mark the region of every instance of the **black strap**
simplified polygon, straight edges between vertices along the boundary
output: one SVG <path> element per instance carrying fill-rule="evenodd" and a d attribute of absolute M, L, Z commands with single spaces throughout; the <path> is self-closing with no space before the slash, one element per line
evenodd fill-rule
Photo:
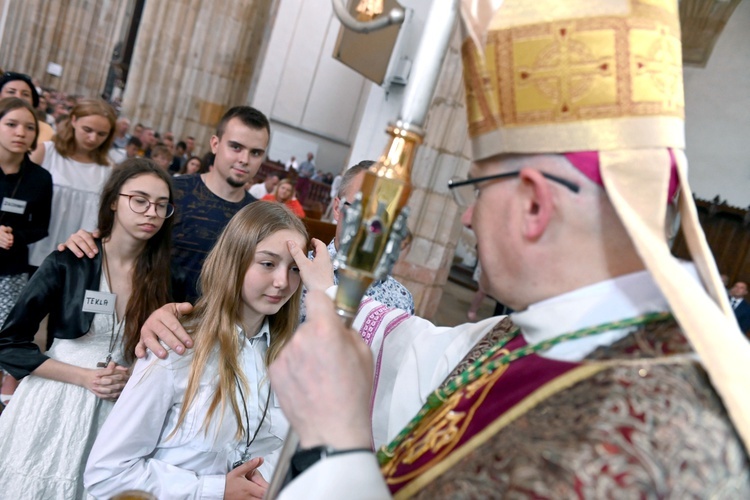
<path fill-rule="evenodd" d="M 292 479 L 296 478 L 306 470 L 322 459 L 333 456 L 359 452 L 374 453 L 371 448 L 336 449 L 326 446 L 319 446 L 307 449 L 299 449 L 292 457 L 290 471 Z"/>

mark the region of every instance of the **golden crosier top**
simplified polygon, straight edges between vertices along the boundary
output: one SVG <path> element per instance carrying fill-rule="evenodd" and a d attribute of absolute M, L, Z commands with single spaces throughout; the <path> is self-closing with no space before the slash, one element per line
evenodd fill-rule
<path fill-rule="evenodd" d="M 392 179 L 398 179 L 410 185 L 411 180 L 411 171 L 417 146 L 422 143 L 422 138 L 418 133 L 411 131 L 397 124 L 388 126 L 388 132 L 392 137 L 379 161 L 370 168 L 376 176 Z"/>
<path fill-rule="evenodd" d="M 487 32 L 466 39 L 462 46 L 469 129 L 476 161 L 501 153 L 537 153 L 670 147 L 684 149 L 684 106 L 679 19 L 676 0 L 613 0 L 604 2 L 545 0 L 530 2 L 523 0 L 506 0 L 493 16 Z M 483 54 L 477 50 L 474 39 L 485 39 Z"/>

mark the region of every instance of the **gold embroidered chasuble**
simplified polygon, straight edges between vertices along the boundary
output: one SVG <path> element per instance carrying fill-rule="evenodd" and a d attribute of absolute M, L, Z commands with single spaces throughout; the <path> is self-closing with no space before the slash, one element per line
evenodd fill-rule
<path fill-rule="evenodd" d="M 750 498 L 750 470 L 745 453 L 720 401 L 675 322 L 671 321 L 648 325 L 608 347 L 597 349 L 581 363 L 561 363 L 533 355 L 517 360 L 519 371 L 501 369 L 468 385 L 458 397 L 462 401 L 449 400 L 420 424 L 381 468 L 395 498 Z M 496 337 L 509 329 L 507 321 L 488 335 Z M 466 357 L 474 359 L 487 347 L 485 342 Z M 496 403 L 504 398 L 512 404 Z"/>

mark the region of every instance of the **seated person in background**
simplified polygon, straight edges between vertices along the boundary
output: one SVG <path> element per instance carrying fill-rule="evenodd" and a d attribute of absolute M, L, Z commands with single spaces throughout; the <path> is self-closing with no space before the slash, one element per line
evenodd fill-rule
<path fill-rule="evenodd" d="M 272 172 L 267 175 L 265 180 L 251 186 L 248 191 L 252 196 L 259 200 L 272 193 L 280 181 L 279 174 L 275 172 Z"/>
<path fill-rule="evenodd" d="M 729 299 L 741 331 L 746 334 L 750 331 L 750 305 L 745 298 L 748 292 L 747 284 L 745 282 L 737 281 L 729 291 Z"/>
<path fill-rule="evenodd" d="M 136 136 L 132 136 L 128 141 L 125 147 L 126 158 L 129 159 L 138 157 L 139 152 L 142 147 L 142 143 L 140 139 Z"/>
<path fill-rule="evenodd" d="M 204 173 L 208 170 L 204 166 L 203 161 L 200 157 L 196 156 L 191 156 L 185 163 L 180 170 L 175 176 L 176 177 L 183 175 L 189 175 L 199 173 Z"/>
<path fill-rule="evenodd" d="M 294 213 L 301 218 L 305 217 L 305 213 L 300 202 L 295 198 L 295 189 L 293 183 L 288 179 L 284 179 L 278 183 L 273 193 L 266 195 L 260 199 L 267 201 L 273 201 L 284 204 Z"/>
<path fill-rule="evenodd" d="M 170 167 L 173 160 L 173 156 L 169 149 L 165 144 L 159 144 L 154 147 L 151 153 L 151 158 L 159 167 L 163 169 L 171 175 Z"/>
<path fill-rule="evenodd" d="M 138 137 L 133 136 L 128 139 L 125 146 L 122 148 L 111 148 L 107 154 L 113 165 L 119 164 L 127 159 L 138 157 L 138 152 L 141 147 L 142 143 Z"/>

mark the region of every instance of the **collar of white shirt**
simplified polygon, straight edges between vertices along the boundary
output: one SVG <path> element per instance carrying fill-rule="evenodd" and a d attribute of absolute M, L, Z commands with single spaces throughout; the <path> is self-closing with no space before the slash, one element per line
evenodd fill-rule
<path fill-rule="evenodd" d="M 266 348 L 270 347 L 270 328 L 268 318 L 266 318 L 263 323 L 260 330 L 257 334 L 252 337 L 247 338 L 251 345 L 251 346 L 255 346 L 256 342 L 262 341 L 265 345 Z M 237 331 L 241 336 L 246 336 L 244 331 L 241 325 L 236 325 Z"/>
<path fill-rule="evenodd" d="M 652 312 L 661 312 L 669 310 L 668 304 L 648 271 L 641 271 L 587 286 L 531 305 L 526 310 L 511 314 L 511 318 L 520 329 L 527 344 L 533 344 L 584 328 L 633 317 Z M 610 345 L 624 337 L 635 328 L 613 330 L 589 337 L 568 341 L 553 347 L 541 354 L 546 358 L 572 362 L 580 361 L 600 346 Z M 693 264 L 685 262 L 683 266 L 698 281 L 698 275 Z"/>

